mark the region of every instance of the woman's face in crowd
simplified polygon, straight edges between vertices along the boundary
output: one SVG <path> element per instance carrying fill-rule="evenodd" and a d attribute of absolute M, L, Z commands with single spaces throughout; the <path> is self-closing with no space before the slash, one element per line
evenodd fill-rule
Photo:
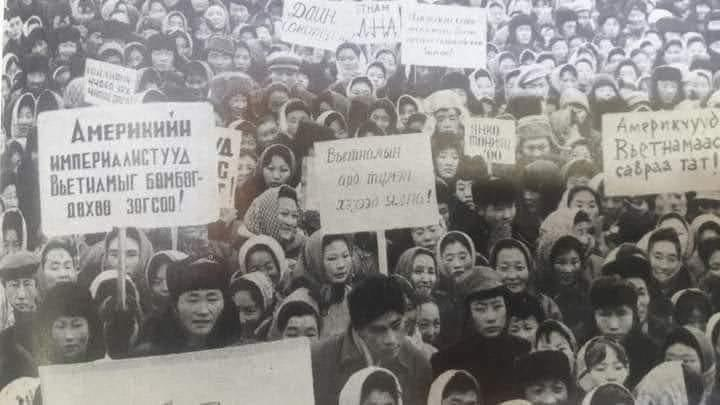
<path fill-rule="evenodd" d="M 411 236 L 415 246 L 423 247 L 427 249 L 434 250 L 437 242 L 446 231 L 445 227 L 439 224 L 422 227 L 416 227 L 411 229 Z"/>
<path fill-rule="evenodd" d="M 432 302 L 427 302 L 420 305 L 417 310 L 417 328 L 421 335 L 424 342 L 430 344 L 435 344 L 440 333 L 441 325 L 440 315 L 438 306 Z"/>
<path fill-rule="evenodd" d="M 590 84 L 594 75 L 594 72 L 591 65 L 586 62 L 581 63 L 577 63 L 575 66 L 578 73 L 578 82 L 585 85 Z"/>
<path fill-rule="evenodd" d="M 620 31 L 620 25 L 619 21 L 615 18 L 607 18 L 602 26 L 602 30 L 605 35 L 610 38 L 615 38 L 619 35 Z"/>
<path fill-rule="evenodd" d="M 486 97 L 494 100 L 495 89 L 493 84 L 489 77 L 482 75 L 484 76 L 479 76 L 475 79 L 475 83 L 477 88 L 479 92 L 478 97 L 481 98 Z"/>
<path fill-rule="evenodd" d="M 21 125 L 34 125 L 34 116 L 32 108 L 28 106 L 23 106 L 19 108 L 17 120 L 18 119 L 17 123 Z"/>
<path fill-rule="evenodd" d="M 161 72 L 166 72 L 172 70 L 174 62 L 174 53 L 170 50 L 164 49 L 159 50 L 155 50 L 151 52 L 151 57 L 152 63 L 154 68 Z"/>
<path fill-rule="evenodd" d="M 125 262 L 126 268 L 130 274 L 136 274 L 137 272 L 142 270 L 140 260 L 140 248 L 138 243 L 135 239 L 127 237 L 125 243 Z M 118 270 L 120 265 L 120 255 L 119 242 L 118 238 L 113 238 L 108 244 L 108 249 L 106 253 L 106 257 L 104 270 Z"/>
<path fill-rule="evenodd" d="M 7 26 L 6 31 L 10 39 L 17 40 L 21 37 L 22 33 L 22 27 L 23 23 L 20 17 L 13 17 L 7 22 Z"/>
<path fill-rule="evenodd" d="M 257 163 L 255 159 L 251 156 L 246 154 L 242 155 L 238 158 L 238 165 L 236 175 L 236 181 L 237 185 L 242 185 L 252 176 L 255 171 Z"/>
<path fill-rule="evenodd" d="M 18 202 L 16 186 L 15 184 L 8 184 L 2 191 L 0 198 L 6 209 L 18 208 Z"/>
<path fill-rule="evenodd" d="M 610 100 L 615 97 L 615 91 L 613 87 L 608 85 L 609 86 L 601 86 L 595 89 L 595 97 L 600 101 L 606 101 Z"/>
<path fill-rule="evenodd" d="M 605 358 L 599 363 L 592 366 L 589 371 L 589 374 L 595 386 L 607 383 L 614 383 L 623 385 L 629 374 L 628 366 L 619 359 L 615 350 L 608 346 L 605 346 Z"/>
<path fill-rule="evenodd" d="M 596 309 L 594 312 L 594 316 L 597 327 L 601 334 L 611 338 L 619 342 L 631 331 L 634 321 L 633 309 L 626 305 Z"/>
<path fill-rule="evenodd" d="M 239 117 L 247 111 L 248 105 L 248 101 L 246 96 L 242 94 L 237 94 L 233 96 L 228 100 L 228 105 L 234 117 Z"/>
<path fill-rule="evenodd" d="M 450 274 L 456 282 L 458 281 L 465 272 L 471 269 L 473 265 L 471 253 L 462 243 L 457 242 L 453 242 L 446 245 L 442 253 L 442 261 L 445 268 L 446 272 Z"/>
<path fill-rule="evenodd" d="M 217 30 L 224 29 L 226 22 L 226 15 L 223 9 L 219 6 L 209 6 L 204 15 L 209 24 L 212 29 Z"/>
<path fill-rule="evenodd" d="M 506 20 L 507 16 L 504 9 L 498 4 L 493 3 L 493 5 L 488 8 L 488 20 L 492 25 L 496 26 L 505 20 Z"/>
<path fill-rule="evenodd" d="M 388 52 L 383 52 L 377 55 L 377 60 L 382 63 L 386 70 L 386 77 L 392 77 L 396 72 L 397 68 L 397 64 L 394 55 Z"/>
<path fill-rule="evenodd" d="M 551 50 L 556 60 L 560 61 L 564 61 L 567 59 L 568 51 L 569 51 L 567 43 L 564 41 L 556 41 L 552 46 Z"/>
<path fill-rule="evenodd" d="M 437 280 L 435 264 L 433 258 L 426 254 L 417 254 L 413 260 L 410 277 L 410 281 L 418 295 L 425 298 L 430 298 L 432 292 Z"/>
<path fill-rule="evenodd" d="M 561 334 L 555 331 L 551 331 L 549 334 L 540 337 L 537 341 L 536 349 L 539 351 L 544 350 L 552 350 L 561 352 L 567 356 L 572 368 L 575 362 L 575 354 L 569 341 Z"/>
<path fill-rule="evenodd" d="M 506 248 L 499 251 L 497 257 L 496 271 L 500 274 L 503 284 L 513 293 L 519 293 L 527 290 L 530 275 L 527 261 L 522 251 L 516 248 Z"/>
<path fill-rule="evenodd" d="M 534 343 L 537 330 L 539 326 L 537 319 L 533 316 L 523 319 L 513 316 L 510 320 L 508 331 L 510 335 L 517 337 L 526 341 L 532 344 Z"/>
<path fill-rule="evenodd" d="M 232 23 L 236 25 L 247 22 L 249 15 L 248 9 L 245 5 L 231 2 L 229 5 L 229 11 Z"/>
<path fill-rule="evenodd" d="M 343 48 L 337 55 L 336 60 L 339 64 L 341 69 L 347 72 L 357 72 L 359 68 L 359 56 L 351 49 L 347 48 Z"/>
<path fill-rule="evenodd" d="M 167 12 L 163 4 L 159 1 L 153 1 L 150 5 L 148 12 L 149 17 L 157 22 L 161 22 L 167 14 Z"/>
<path fill-rule="evenodd" d="M 502 77 L 503 76 L 508 72 L 513 69 L 517 68 L 517 62 L 513 59 L 509 57 L 504 57 L 499 61 L 498 68 L 501 73 Z"/>
<path fill-rule="evenodd" d="M 399 112 L 399 116 L 400 122 L 404 125 L 402 126 L 407 126 L 407 123 L 410 116 L 418 112 L 417 107 L 414 103 L 404 103 L 400 105 Z"/>
<path fill-rule="evenodd" d="M 649 253 L 650 259 L 650 265 L 652 266 L 653 274 L 658 281 L 662 283 L 668 282 L 675 276 L 682 266 L 682 261 L 680 257 L 680 253 L 673 242 L 661 240 L 654 243 L 650 249 Z"/>
<path fill-rule="evenodd" d="M 490 298 L 473 300 L 469 303 L 471 316 L 475 330 L 479 334 L 483 337 L 488 338 L 497 337 L 502 334 L 507 322 L 507 310 L 504 298 L 500 296 Z"/>
<path fill-rule="evenodd" d="M 697 57 L 708 56 L 707 48 L 704 42 L 700 41 L 694 41 L 689 44 L 687 50 L 688 56 L 692 59 L 693 57 Z"/>
<path fill-rule="evenodd" d="M 294 199 L 283 197 L 278 199 L 278 221 L 280 222 L 279 235 L 280 242 L 287 242 L 293 240 L 297 231 L 299 217 L 298 206 Z"/>
<path fill-rule="evenodd" d="M 13 229 L 9 229 L 3 232 L 3 246 L 5 254 L 18 253 L 22 248 L 22 242 L 19 237 L 17 230 Z"/>
<path fill-rule="evenodd" d="M 582 263 L 580 253 L 573 249 L 557 255 L 553 262 L 553 269 L 556 275 L 556 279 L 559 284 L 563 286 L 569 286 L 575 283 L 580 272 Z"/>
<path fill-rule="evenodd" d="M 5 281 L 5 293 L 9 304 L 13 307 L 15 311 L 28 313 L 37 311 L 38 293 L 36 280 L 32 278 L 17 278 Z"/>
<path fill-rule="evenodd" d="M 60 283 L 73 283 L 77 281 L 77 273 L 75 268 L 73 259 L 69 253 L 69 252 L 64 249 L 57 248 L 47 251 L 42 270 L 45 286 L 48 290 Z"/>
<path fill-rule="evenodd" d="M 361 81 L 357 81 L 351 86 L 350 91 L 350 96 L 358 97 L 362 96 L 364 97 L 368 97 L 372 95 L 372 90 L 370 86 L 366 83 Z"/>
<path fill-rule="evenodd" d="M 140 50 L 134 49 L 129 53 L 127 63 L 128 67 L 135 69 L 136 68 L 140 67 L 144 61 L 144 56 Z M 177 50 L 180 51 L 180 49 Z"/>
<path fill-rule="evenodd" d="M 436 172 L 439 177 L 444 180 L 451 180 L 456 176 L 460 158 L 458 151 L 452 148 L 440 151 L 435 158 L 435 162 Z"/>
<path fill-rule="evenodd" d="M 277 113 L 283 105 L 289 100 L 289 95 L 286 91 L 282 90 L 276 90 L 270 93 L 268 100 L 269 100 L 269 105 L 270 109 L 273 113 Z"/>
<path fill-rule="evenodd" d="M 370 121 L 374 122 L 383 132 L 388 133 L 390 126 L 391 122 L 391 117 L 385 109 L 381 108 L 377 108 L 371 112 L 369 117 Z"/>
<path fill-rule="evenodd" d="M 518 44 L 525 45 L 529 44 L 532 38 L 532 27 L 528 25 L 522 25 L 516 28 L 516 37 Z"/>
<path fill-rule="evenodd" d="M 656 214 L 660 216 L 670 213 L 676 213 L 684 217 L 687 215 L 687 198 L 684 193 L 664 193 L 656 196 L 655 200 Z"/>
<path fill-rule="evenodd" d="M 247 272 L 262 272 L 276 285 L 280 280 L 281 272 L 273 255 L 268 249 L 258 249 L 250 254 L 247 259 Z"/>
<path fill-rule="evenodd" d="M 651 61 L 646 52 L 638 52 L 632 59 L 632 60 L 638 68 L 642 74 L 649 74 L 651 67 Z"/>
<path fill-rule="evenodd" d="M 714 251 L 710 256 L 708 260 L 708 271 L 710 271 L 714 276 L 719 277 L 720 277 L 720 251 Z"/>
<path fill-rule="evenodd" d="M 203 19 L 197 25 L 194 32 L 194 37 L 201 42 L 206 40 L 212 35 L 212 31 L 210 29 L 209 23 Z"/>
<path fill-rule="evenodd" d="M 292 137 L 296 135 L 300 122 L 305 121 L 309 121 L 311 120 L 307 112 L 300 110 L 295 110 L 287 113 L 287 120 L 288 135 Z"/>
<path fill-rule="evenodd" d="M 182 17 L 176 14 L 175 14 L 168 19 L 168 31 L 170 32 L 181 31 L 185 31 L 185 23 Z"/>
<path fill-rule="evenodd" d="M 348 245 L 344 240 L 335 240 L 323 248 L 323 264 L 327 280 L 333 284 L 344 284 L 348 279 L 352 270 L 352 259 Z"/>
<path fill-rule="evenodd" d="M 176 39 L 176 47 L 178 54 L 187 59 L 192 59 L 192 55 L 193 51 L 187 39 L 184 36 L 180 35 Z"/>
<path fill-rule="evenodd" d="M 335 119 L 329 123 L 328 127 L 333 131 L 335 139 L 343 139 L 348 138 L 347 128 L 340 119 Z"/>
<path fill-rule="evenodd" d="M 160 297 L 167 298 L 169 297 L 169 293 L 167 285 L 167 272 L 168 264 L 163 262 L 157 269 L 151 281 L 150 287 L 155 295 Z"/>
<path fill-rule="evenodd" d="M 665 361 L 680 361 L 689 369 L 699 375 L 702 375 L 702 362 L 696 350 L 689 346 L 681 343 L 676 343 L 671 345 L 666 349 L 665 356 Z"/>
<path fill-rule="evenodd" d="M 629 84 L 634 84 L 637 80 L 637 75 L 635 70 L 632 66 L 626 65 L 621 67 L 619 71 L 619 77 L 624 83 Z"/>
<path fill-rule="evenodd" d="M 314 315 L 304 315 L 302 316 L 294 316 L 289 319 L 283 333 L 283 338 L 303 337 L 308 337 L 312 341 L 316 341 L 319 334 L 318 322 Z"/>
<path fill-rule="evenodd" d="M 580 191 L 575 194 L 570 202 L 569 207 L 572 208 L 576 208 L 586 213 L 592 220 L 596 219 L 599 215 L 599 207 L 597 206 L 597 202 L 594 195 L 591 192 L 583 190 L 585 191 Z"/>
<path fill-rule="evenodd" d="M 219 73 L 229 71 L 232 67 L 233 60 L 231 55 L 223 52 L 214 51 L 210 51 L 208 54 L 207 61 L 208 63 L 215 73 Z"/>
<path fill-rule="evenodd" d="M 187 334 L 196 337 L 207 337 L 213 329 L 224 308 L 224 299 L 221 290 L 217 289 L 205 289 L 201 290 L 193 290 L 182 293 L 178 299 L 176 308 L 181 325 Z"/>
<path fill-rule="evenodd" d="M 560 80 L 562 84 L 562 90 L 569 88 L 577 88 L 578 78 L 576 74 L 569 70 L 564 70 L 560 75 Z"/>
<path fill-rule="evenodd" d="M 524 390 L 524 398 L 533 405 L 566 405 L 568 401 L 568 389 L 564 382 L 560 380 L 550 379 L 544 379 L 535 382 L 527 386 Z"/>
<path fill-rule="evenodd" d="M 289 182 L 291 175 L 291 168 L 289 164 L 284 158 L 279 155 L 274 155 L 264 167 L 262 172 L 265 184 L 270 188 L 279 186 L 283 184 L 287 184 Z"/>
<path fill-rule="evenodd" d="M 386 81 L 385 72 L 377 66 L 371 66 L 367 71 L 367 75 L 373 84 L 376 89 L 382 89 L 386 86 Z"/>
<path fill-rule="evenodd" d="M 673 44 L 668 47 L 665 51 L 664 56 L 665 62 L 668 64 L 674 64 L 678 63 L 685 64 L 687 61 L 686 55 L 682 46 L 678 44 Z"/>
<path fill-rule="evenodd" d="M 255 302 L 251 293 L 247 290 L 239 290 L 233 296 L 233 301 L 237 309 L 239 322 L 242 327 L 253 329 L 259 322 L 262 316 L 262 312 L 259 303 Z"/>
<path fill-rule="evenodd" d="M 78 316 L 61 316 L 53 320 L 51 334 L 55 352 L 59 354 L 63 359 L 69 361 L 81 359 L 85 355 L 90 337 L 90 333 L 88 321 L 84 317 Z"/>
<path fill-rule="evenodd" d="M 634 277 L 626 279 L 629 283 L 633 285 L 638 297 L 637 304 L 638 315 L 640 323 L 644 323 L 647 319 L 649 305 L 651 300 L 648 288 L 646 283 L 643 279 Z"/>
<path fill-rule="evenodd" d="M 247 72 L 250 68 L 252 61 L 251 56 L 249 52 L 246 48 L 242 47 L 238 47 L 234 54 L 233 61 L 235 68 L 243 72 Z"/>

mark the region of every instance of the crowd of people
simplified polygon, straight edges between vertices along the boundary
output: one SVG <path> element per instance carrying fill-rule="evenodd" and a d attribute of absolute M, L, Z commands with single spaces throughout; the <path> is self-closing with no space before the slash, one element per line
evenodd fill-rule
<path fill-rule="evenodd" d="M 720 100 L 720 3 L 716 0 L 441 0 L 433 4 L 486 8 L 488 19 L 487 65 L 469 69 L 403 65 L 402 44 L 342 44 L 332 51 L 283 42 L 281 0 L 8 0 L 4 2 L 0 200 L 0 390 L 0 403 L 40 403 L 37 367 L 178 353 L 298 337 L 311 339 L 314 392 L 317 405 L 603 404 L 678 405 L 720 404 L 720 383 L 715 366 L 720 354 L 720 190 L 615 196 L 605 194 L 602 150 L 603 114 L 716 108 Z M 223 209 L 215 223 L 177 229 L 129 228 L 101 233 L 48 238 L 41 228 L 37 143 L 52 142 L 52 134 L 37 135 L 36 118 L 45 111 L 86 107 L 84 67 L 88 58 L 138 70 L 137 103 L 208 101 L 214 108 L 216 126 L 236 129 L 241 144 L 233 209 Z M 427 226 L 389 230 L 379 239 L 375 233 L 328 234 L 306 194 L 315 143 L 345 138 L 430 133 L 439 219 Z M 478 117 L 513 120 L 517 135 L 516 164 L 503 166 L 464 152 L 466 119 Z"/>

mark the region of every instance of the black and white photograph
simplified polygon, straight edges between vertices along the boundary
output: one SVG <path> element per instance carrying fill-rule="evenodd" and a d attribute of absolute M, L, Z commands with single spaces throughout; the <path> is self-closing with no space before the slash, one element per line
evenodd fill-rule
<path fill-rule="evenodd" d="M 2 0 L 0 133 L 0 405 L 720 405 L 720 127 L 720 0 Z"/>

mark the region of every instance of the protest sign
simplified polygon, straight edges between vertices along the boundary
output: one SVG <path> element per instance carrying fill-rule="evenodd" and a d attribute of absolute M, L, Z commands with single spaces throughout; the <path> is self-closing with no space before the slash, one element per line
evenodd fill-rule
<path fill-rule="evenodd" d="M 282 40 L 294 44 L 330 50 L 335 50 L 344 39 L 346 27 L 341 22 L 348 6 L 343 2 L 323 0 L 287 0 L 283 6 L 283 10 L 281 36 Z"/>
<path fill-rule="evenodd" d="M 720 110 L 706 109 L 647 112 L 640 113 L 607 114 L 603 116 L 602 137 L 605 179 L 605 194 L 610 195 L 638 195 L 671 192 L 681 192 L 717 189 L 720 176 Z"/>
<path fill-rule="evenodd" d="M 304 338 L 244 346 L 182 354 L 69 365 L 41 367 L 39 371 L 43 401 L 48 404 L 96 405 L 100 397 L 103 405 L 125 405 L 129 404 L 160 405 L 259 404 L 268 405 L 313 404 L 314 400 L 309 341 Z M 268 390 L 267 387 L 283 387 L 279 390 Z"/>
<path fill-rule="evenodd" d="M 470 118 L 466 123 L 464 149 L 466 155 L 471 156 L 481 155 L 488 163 L 515 164 L 516 151 L 517 143 L 514 120 L 505 120 L 486 118 Z"/>
<path fill-rule="evenodd" d="M 138 73 L 136 70 L 92 59 L 87 59 L 85 67 L 85 79 L 86 81 L 84 98 L 86 102 L 97 105 L 110 104 L 133 104 L 135 101 L 134 97 L 136 93 L 138 83 Z"/>
<path fill-rule="evenodd" d="M 315 172 L 313 190 L 321 194 L 316 197 L 323 229 L 328 233 L 349 233 L 431 225 L 438 222 L 438 212 L 435 191 L 435 177 L 432 162 L 429 136 L 425 134 L 410 134 L 379 137 L 358 138 L 315 143 Z"/>
<path fill-rule="evenodd" d="M 347 10 L 343 15 L 350 18 L 343 24 L 350 29 L 346 33 L 346 40 L 353 43 L 370 44 L 389 44 L 399 42 L 400 38 L 400 2 L 384 1 L 382 2 L 356 2 L 342 3 L 348 6 Z"/>
<path fill-rule="evenodd" d="M 39 143 L 38 148 L 42 227 L 46 235 L 57 235 L 106 231 L 115 226 L 163 227 L 208 224 L 218 218 L 217 154 L 213 139 L 209 136 L 214 126 L 212 107 L 206 103 L 157 103 L 126 106 L 110 106 L 54 111 L 41 114 L 38 119 Z"/>
<path fill-rule="evenodd" d="M 243 133 L 235 130 L 224 128 L 215 128 L 217 135 L 217 139 L 216 144 L 218 157 L 217 164 L 217 168 L 219 199 L 220 208 L 234 208 L 234 197 L 237 184 L 236 179 L 238 172 L 240 147 L 241 145 Z"/>
<path fill-rule="evenodd" d="M 477 68 L 486 66 L 487 24 L 486 10 L 482 8 L 418 4 L 407 2 L 403 5 L 401 38 L 402 44 L 402 64 L 411 65 L 436 66 L 463 68 Z"/>

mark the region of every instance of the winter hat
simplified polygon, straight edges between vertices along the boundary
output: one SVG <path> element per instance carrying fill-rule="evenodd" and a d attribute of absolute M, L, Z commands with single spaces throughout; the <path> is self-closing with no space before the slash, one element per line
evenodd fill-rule
<path fill-rule="evenodd" d="M 185 262 L 173 263 L 170 265 L 166 276 L 167 285 L 172 301 L 176 302 L 183 293 L 190 291 L 208 289 L 218 289 L 225 292 L 228 286 L 228 275 L 224 266 L 217 262 L 203 258 L 190 263 Z"/>
<path fill-rule="evenodd" d="M 648 259 L 644 251 L 633 244 L 629 243 L 624 243 L 609 252 L 605 259 L 602 269 L 602 274 L 607 276 L 616 275 L 624 279 L 631 278 L 640 278 L 646 281 L 651 280 L 651 267 Z"/>
<path fill-rule="evenodd" d="M 637 305 L 637 294 L 633 286 L 626 281 L 611 277 L 601 277 L 593 282 L 590 293 L 590 299 L 593 310 L 611 307 L 626 306 L 635 309 Z"/>
<path fill-rule="evenodd" d="M 536 332 L 535 348 L 542 336 L 549 337 L 550 333 L 555 332 L 559 334 L 569 342 L 569 343 L 574 354 L 578 349 L 578 343 L 571 329 L 563 323 L 554 319 L 547 319 L 540 324 Z"/>
<path fill-rule="evenodd" d="M 18 252 L 5 255 L 0 261 L 0 277 L 4 283 L 5 282 L 20 278 L 33 278 L 38 269 L 40 262 L 37 256 L 29 251 L 22 250 Z"/>
<path fill-rule="evenodd" d="M 519 119 L 517 122 L 517 134 L 519 143 L 525 140 L 545 137 L 552 140 L 553 135 L 552 128 L 549 120 L 546 115 L 539 114 L 537 115 L 529 115 Z"/>
<path fill-rule="evenodd" d="M 96 324 L 97 317 L 90 293 L 87 288 L 84 288 L 74 283 L 61 283 L 49 290 L 45 296 L 39 310 L 38 315 L 42 324 L 48 325 L 55 319 L 62 316 L 78 316 L 87 318 L 90 325 Z"/>
<path fill-rule="evenodd" d="M 465 109 L 459 95 L 451 90 L 439 90 L 429 95 L 425 100 L 425 111 L 434 115 L 438 111 L 444 109 L 454 109 L 461 113 Z"/>
<path fill-rule="evenodd" d="M 555 19 L 556 25 L 558 29 L 562 29 L 562 27 L 566 22 L 571 21 L 577 21 L 578 17 L 576 11 L 570 9 L 568 8 L 562 7 L 555 10 Z"/>
<path fill-rule="evenodd" d="M 530 353 L 518 359 L 515 363 L 515 367 L 517 378 L 517 382 L 522 388 L 539 381 L 548 379 L 559 380 L 565 383 L 569 391 L 573 385 L 571 375 L 570 365 L 565 355 L 559 351 L 545 350 Z"/>
<path fill-rule="evenodd" d="M 383 275 L 378 274 L 368 276 L 355 285 L 351 291 L 348 298 L 348 303 L 351 325 L 356 330 L 361 329 L 388 312 L 393 311 L 404 315 L 406 305 L 402 288 L 400 284 L 396 279 Z"/>
<path fill-rule="evenodd" d="M 651 108 L 649 98 L 646 92 L 634 91 L 626 93 L 625 100 L 627 104 L 630 111 L 634 111 L 641 107 L 646 107 L 649 111 Z"/>
<path fill-rule="evenodd" d="M 516 83 L 516 87 L 522 88 L 537 80 L 546 78 L 548 73 L 545 67 L 541 65 L 537 64 L 533 64 L 521 68 L 521 72 L 518 78 Z"/>
<path fill-rule="evenodd" d="M 150 53 L 154 51 L 161 50 L 167 50 L 175 52 L 176 48 L 175 40 L 166 35 L 160 34 L 156 34 L 147 39 L 147 48 Z"/>
<path fill-rule="evenodd" d="M 664 38 L 665 33 L 671 32 L 683 34 L 688 31 L 689 26 L 680 19 L 676 17 L 664 17 L 656 21 L 655 25 L 657 30 Z"/>
<path fill-rule="evenodd" d="M 302 60 L 296 55 L 292 53 L 288 52 L 275 52 L 270 55 L 267 59 L 267 65 L 269 70 L 278 69 L 286 69 L 299 70 L 302 63 Z"/>
<path fill-rule="evenodd" d="M 575 105 L 582 106 L 586 111 L 590 111 L 589 102 L 586 94 L 576 88 L 570 87 L 565 89 L 562 93 L 560 97 L 560 108 L 564 108 L 571 105 Z"/>
<path fill-rule="evenodd" d="M 509 299 L 509 292 L 502 282 L 501 276 L 490 267 L 480 266 L 474 266 L 471 270 L 464 273 L 461 280 L 458 283 L 461 289 L 461 296 L 464 297 L 465 306 L 467 307 L 471 300 L 484 299 L 499 296 L 505 297 L 507 303 Z"/>
<path fill-rule="evenodd" d="M 61 27 L 54 31 L 56 39 L 56 43 L 60 44 L 68 42 L 78 43 L 81 39 L 80 32 L 75 28 L 71 26 L 66 27 Z"/>
<path fill-rule="evenodd" d="M 663 65 L 657 67 L 653 69 L 652 76 L 653 81 L 674 81 L 680 83 L 683 77 L 682 71 L 678 68 L 674 66 L 667 65 Z"/>
<path fill-rule="evenodd" d="M 49 61 L 47 57 L 42 55 L 31 53 L 33 54 L 25 55 L 22 59 L 22 70 L 26 75 L 37 72 L 48 74 L 49 72 Z"/>
<path fill-rule="evenodd" d="M 605 383 L 596 387 L 586 394 L 581 404 L 582 405 L 604 405 L 608 404 L 625 405 L 635 405 L 635 399 L 630 391 L 623 386 L 615 383 Z"/>
<path fill-rule="evenodd" d="M 214 51 L 219 52 L 223 54 L 232 56 L 235 51 L 235 46 L 233 41 L 228 37 L 220 35 L 213 35 L 208 39 L 206 47 L 206 52 Z"/>
<path fill-rule="evenodd" d="M 159 267 L 164 264 L 176 263 L 188 260 L 189 256 L 182 252 L 174 250 L 162 250 L 155 253 L 148 261 L 145 267 L 145 281 L 149 287 L 151 285 L 154 278 Z"/>
<path fill-rule="evenodd" d="M 474 389 L 478 395 L 478 399 L 482 398 L 479 385 L 474 377 L 468 372 L 464 370 L 447 370 L 441 374 L 435 379 L 430 387 L 427 405 L 441 405 L 443 401 L 443 398 L 450 394 L 453 385 L 462 386 L 464 391 L 469 390 L 465 388 Z"/>

